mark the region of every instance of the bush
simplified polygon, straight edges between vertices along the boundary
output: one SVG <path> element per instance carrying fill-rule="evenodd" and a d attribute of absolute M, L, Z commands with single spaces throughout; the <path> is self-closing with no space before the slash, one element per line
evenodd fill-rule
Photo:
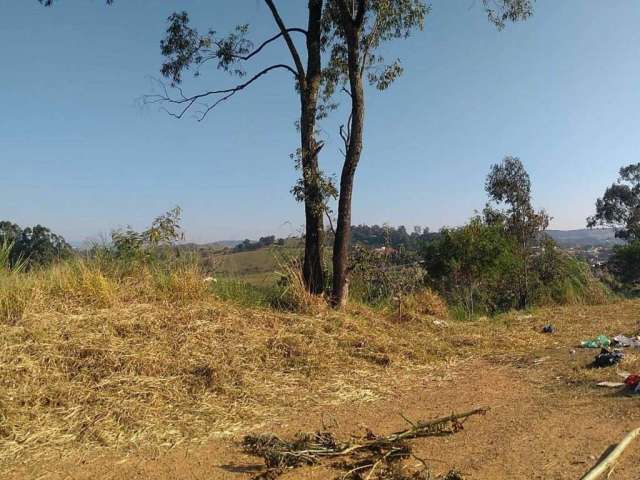
<path fill-rule="evenodd" d="M 637 289 L 640 282 L 640 240 L 635 240 L 625 245 L 615 246 L 612 257 L 609 260 L 607 267 L 617 280 L 622 283 L 624 288 L 633 290 Z"/>
<path fill-rule="evenodd" d="M 392 248 L 376 249 L 356 245 L 352 250 L 350 262 L 353 270 L 351 275 L 350 298 L 372 306 L 379 306 L 387 304 L 391 301 L 400 301 L 402 297 L 412 294 L 424 287 L 425 273 L 416 255 L 401 249 L 397 250 Z"/>
<path fill-rule="evenodd" d="M 545 239 L 534 246 L 525 249 L 500 225 L 489 225 L 477 216 L 468 224 L 459 228 L 442 230 L 438 238 L 424 246 L 422 253 L 430 285 L 443 296 L 463 316 L 468 317 L 477 314 L 491 314 L 538 305 L 574 303 L 601 303 L 608 297 L 607 289 L 592 274 L 587 265 L 561 252 L 551 239 Z"/>

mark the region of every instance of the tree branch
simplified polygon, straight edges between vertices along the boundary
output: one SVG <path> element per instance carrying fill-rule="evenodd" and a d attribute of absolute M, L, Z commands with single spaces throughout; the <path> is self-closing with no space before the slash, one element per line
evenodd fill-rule
<path fill-rule="evenodd" d="M 293 68 L 285 64 L 276 64 L 268 67 L 257 73 L 247 81 L 234 87 L 226 89 L 208 91 L 203 93 L 187 97 L 179 86 L 177 89 L 181 97 L 177 98 L 172 98 L 169 94 L 165 86 L 161 83 L 164 90 L 164 95 L 145 95 L 143 98 L 143 104 L 167 103 L 185 106 L 177 113 L 171 112 L 165 109 L 168 114 L 176 118 L 181 119 L 189 109 L 201 99 L 214 95 L 224 95 L 209 106 L 205 104 L 206 108 L 203 112 L 200 112 L 200 117 L 197 121 L 202 121 L 210 111 L 221 103 L 229 99 L 238 92 L 243 90 L 261 77 L 274 70 L 279 69 L 284 69 L 291 72 L 296 78 L 298 74 Z"/>
<path fill-rule="evenodd" d="M 285 33 L 281 32 L 266 40 L 257 48 L 246 56 L 238 55 L 233 55 L 234 57 L 245 61 L 250 59 L 254 56 L 258 54 L 261 50 L 269 44 L 276 40 L 285 35 Z M 286 29 L 286 33 L 296 32 L 304 34 L 306 37 L 307 31 L 303 29 L 299 28 L 290 28 Z"/>
<path fill-rule="evenodd" d="M 297 69 L 299 81 L 304 81 L 305 75 L 305 71 L 300 56 L 290 35 L 273 1 L 274 0 L 265 0 L 265 2 L 269 8 L 281 32 L 284 37 Z"/>
<path fill-rule="evenodd" d="M 369 54 L 371 47 L 376 40 L 376 36 L 378 35 L 378 27 L 379 23 L 377 17 L 374 23 L 363 51 L 362 64 L 360 68 L 360 76 L 363 76 L 367 66 L 367 62 Z"/>

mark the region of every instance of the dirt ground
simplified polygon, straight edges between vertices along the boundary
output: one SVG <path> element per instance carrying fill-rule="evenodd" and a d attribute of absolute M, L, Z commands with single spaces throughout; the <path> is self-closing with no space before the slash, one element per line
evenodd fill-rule
<path fill-rule="evenodd" d="M 434 473 L 442 473 L 454 468 L 470 479 L 578 479 L 588 471 L 606 451 L 632 429 L 640 425 L 639 399 L 574 381 L 570 377 L 574 368 L 583 368 L 593 356 L 594 351 L 580 350 L 572 353 L 570 348 L 559 346 L 514 357 L 474 358 L 444 366 L 426 376 L 415 378 L 395 395 L 379 402 L 333 407 L 314 407 L 292 412 L 289 418 L 264 426 L 262 430 L 284 435 L 321 428 L 323 423 L 340 437 L 361 433 L 367 427 L 380 434 L 403 428 L 406 424 L 400 413 L 411 419 L 430 419 L 480 406 L 487 406 L 492 409 L 486 416 L 470 418 L 462 432 L 449 436 L 415 440 L 415 453 L 429 463 Z M 8 478 L 59 479 L 83 479 L 234 480 L 248 479 L 262 468 L 259 460 L 243 455 L 237 445 L 238 438 L 230 438 L 191 448 L 181 446 L 169 451 L 139 452 L 125 456 L 93 454 L 21 466 Z M 628 448 L 609 479 L 640 479 L 640 441 Z M 281 479 L 333 479 L 340 473 L 325 467 L 310 467 L 287 472 Z"/>

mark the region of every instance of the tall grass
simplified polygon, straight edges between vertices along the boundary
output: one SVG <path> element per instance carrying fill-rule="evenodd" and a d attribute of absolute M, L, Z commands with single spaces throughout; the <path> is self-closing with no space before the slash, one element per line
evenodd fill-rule
<path fill-rule="evenodd" d="M 188 260 L 170 263 L 152 262 L 139 262 L 129 263 L 98 257 L 74 257 L 47 267 L 24 270 L 21 265 L 8 266 L 6 262 L 6 247 L 0 250 L 0 282 L 0 323 L 15 324 L 21 320 L 27 312 L 55 311 L 67 313 L 88 309 L 103 309 L 133 301 L 190 302 L 202 299 L 211 294 L 203 280 L 203 275 L 197 263 Z"/>

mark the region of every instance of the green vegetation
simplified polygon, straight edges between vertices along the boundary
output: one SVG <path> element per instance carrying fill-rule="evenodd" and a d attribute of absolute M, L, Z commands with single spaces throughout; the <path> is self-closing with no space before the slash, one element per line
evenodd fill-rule
<path fill-rule="evenodd" d="M 0 266 L 23 267 L 28 268 L 39 265 L 49 264 L 58 259 L 66 258 L 71 255 L 72 249 L 61 236 L 51 232 L 48 228 L 38 225 L 22 229 L 16 224 L 6 221 L 0 221 L 0 256 Z"/>
<path fill-rule="evenodd" d="M 600 226 L 615 228 L 615 236 L 626 241 L 626 245 L 614 247 L 614 252 L 607 266 L 607 272 L 613 276 L 614 280 L 613 285 L 617 290 L 627 293 L 636 293 L 640 284 L 640 162 L 623 167 L 619 171 L 619 177 L 617 181 L 606 189 L 603 196 L 596 201 L 596 213 L 587 219 L 587 227 L 592 228 Z"/>
<path fill-rule="evenodd" d="M 562 252 L 551 240 L 547 239 L 533 249 L 529 257 L 522 257 L 518 243 L 499 226 L 488 224 L 480 217 L 476 217 L 467 225 L 454 229 L 443 229 L 439 237 L 425 246 L 423 252 L 429 285 L 446 298 L 458 316 L 470 317 L 476 314 L 494 314 L 514 309 L 553 304 L 592 303 L 601 303 L 607 300 L 607 290 L 590 272 L 588 265 Z"/>

